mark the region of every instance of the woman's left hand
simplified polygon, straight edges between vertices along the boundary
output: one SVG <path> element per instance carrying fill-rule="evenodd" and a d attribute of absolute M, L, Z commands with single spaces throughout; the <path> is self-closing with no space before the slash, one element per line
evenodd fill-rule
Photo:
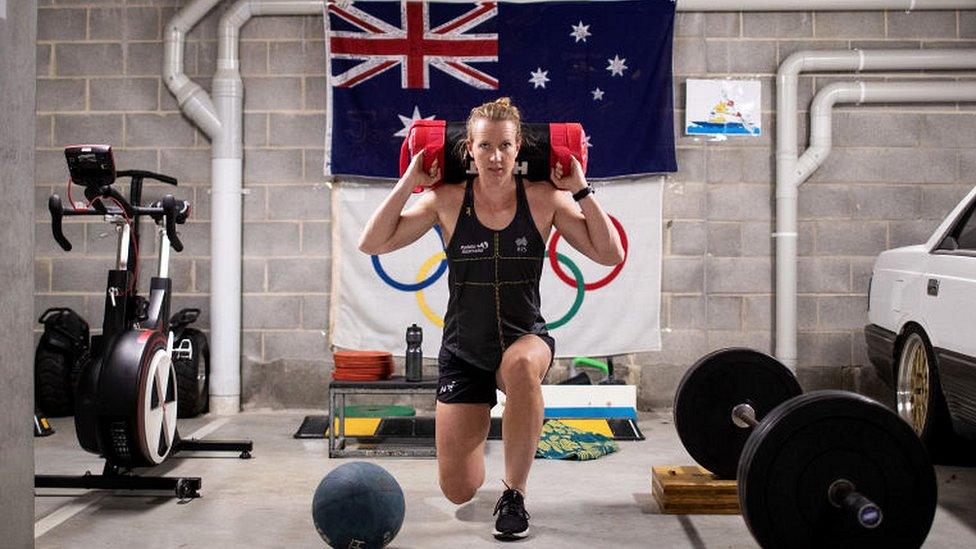
<path fill-rule="evenodd" d="M 575 193 L 587 186 L 587 184 L 581 163 L 573 156 L 568 170 L 559 162 L 557 162 L 550 175 L 553 184 L 559 189 Z"/>

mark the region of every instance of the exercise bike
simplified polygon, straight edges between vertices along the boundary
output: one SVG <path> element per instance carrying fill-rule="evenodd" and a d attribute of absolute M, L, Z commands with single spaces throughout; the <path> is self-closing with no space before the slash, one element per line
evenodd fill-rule
<path fill-rule="evenodd" d="M 92 337 L 90 354 L 93 359 L 82 367 L 75 397 L 75 425 L 77 438 L 83 450 L 103 456 L 106 461 L 103 474 L 77 476 L 35 475 L 35 487 L 173 490 L 179 498 L 199 497 L 200 477 L 153 477 L 129 475 L 132 467 L 153 467 L 179 451 L 238 451 L 242 459 L 248 459 L 253 446 L 251 441 L 215 441 L 181 440 L 176 427 L 178 404 L 177 378 L 173 362 L 174 338 L 169 319 L 171 284 L 168 271 L 171 248 L 177 252 L 184 249 L 175 227 L 185 222 L 190 212 L 190 204 L 167 195 L 159 202 L 148 206 L 134 205 L 141 198 L 137 195 L 128 200 L 112 187 L 117 175 L 111 148 L 106 145 L 68 146 L 65 151 L 72 183 L 84 187 L 86 206 L 65 208 L 57 194 L 49 198 L 53 237 L 66 252 L 73 248 L 61 229 L 64 216 L 101 216 L 116 227 L 118 240 L 116 268 L 108 272 L 102 335 Z M 140 217 L 151 217 L 157 226 L 159 261 L 157 276 L 151 279 L 148 300 L 137 297 L 138 269 L 138 240 L 133 237 Z M 139 172 L 139 177 L 175 183 L 175 179 L 150 172 Z"/>
<path fill-rule="evenodd" d="M 91 361 L 90 350 L 89 324 L 71 308 L 57 307 L 47 309 L 38 320 L 44 327 L 44 332 L 39 341 L 35 354 L 35 402 L 42 413 L 53 416 L 68 416 L 74 413 L 74 399 L 80 372 Z M 176 312 L 169 321 L 169 329 L 174 335 L 172 358 L 176 374 L 178 393 L 178 417 L 194 417 L 207 411 L 209 402 L 209 345 L 205 334 L 191 326 L 199 317 L 200 309 L 188 308 Z M 143 180 L 150 179 L 175 186 L 178 180 L 161 174 L 140 170 L 117 171 L 116 176 L 130 178 L 128 201 L 133 206 L 141 206 Z M 134 291 L 129 306 L 134 308 L 137 321 L 145 320 L 149 304 L 144 297 Z M 129 253 L 134 256 L 138 250 L 136 246 L 140 241 L 140 224 L 137 220 L 132 223 L 130 240 L 133 244 Z"/>

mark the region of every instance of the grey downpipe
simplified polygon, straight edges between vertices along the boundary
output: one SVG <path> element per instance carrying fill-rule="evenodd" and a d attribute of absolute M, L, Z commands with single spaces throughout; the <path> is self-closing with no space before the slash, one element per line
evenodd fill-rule
<path fill-rule="evenodd" d="M 212 84 L 214 100 L 201 87 L 186 76 L 183 69 L 183 51 L 186 35 L 221 0 L 196 0 L 184 7 L 170 20 L 165 29 L 164 80 L 178 102 L 183 113 L 199 127 L 211 141 L 211 201 L 210 338 L 211 372 L 209 380 L 210 410 L 217 414 L 234 414 L 240 411 L 240 326 L 241 277 L 240 258 L 242 168 L 240 118 L 234 119 L 234 104 L 241 104 L 243 90 L 239 74 L 234 77 L 237 60 L 227 63 L 222 57 Z M 221 42 L 219 48 L 222 53 L 226 49 Z"/>
<path fill-rule="evenodd" d="M 797 162 L 796 172 L 803 181 L 822 164 L 831 151 L 832 108 L 839 103 L 925 103 L 976 102 L 976 82 L 917 81 L 912 82 L 839 82 L 828 85 L 817 93 L 811 104 L 811 134 L 810 145 Z"/>
<path fill-rule="evenodd" d="M 220 376 L 214 378 L 218 392 L 212 391 L 211 403 L 215 398 L 223 404 L 220 409 L 223 413 L 236 413 L 240 410 L 241 374 L 242 242 L 243 216 L 242 192 L 243 172 L 243 83 L 240 71 L 239 40 L 241 27 L 254 16 L 267 15 L 301 15 L 322 13 L 323 2 L 311 0 L 238 0 L 222 17 L 219 23 L 217 69 L 213 82 L 213 92 L 221 117 L 226 126 L 219 138 L 213 140 L 213 181 L 212 212 L 211 313 L 219 311 L 221 320 L 219 328 L 224 358 Z"/>
<path fill-rule="evenodd" d="M 186 115 L 211 139 L 220 131 L 221 124 L 214 105 L 205 90 L 186 76 L 183 65 L 185 39 L 187 34 L 220 0 L 195 0 L 180 10 L 164 27 L 164 49 L 163 80 L 176 99 L 182 111 Z"/>
<path fill-rule="evenodd" d="M 796 339 L 797 277 L 797 234 L 798 188 L 823 161 L 829 151 L 829 134 L 811 136 L 811 149 L 804 152 L 802 163 L 797 153 L 797 81 L 800 72 L 819 71 L 938 70 L 962 70 L 976 68 L 976 50 L 945 50 L 803 51 L 794 53 L 781 64 L 777 76 L 776 201 L 776 229 L 773 235 L 776 242 L 776 356 L 789 367 L 795 369 L 797 360 Z M 832 101 L 840 89 L 827 86 L 817 97 L 823 102 Z M 821 107 L 811 124 L 823 124 L 824 109 Z M 876 93 L 892 93 L 886 88 L 871 84 Z M 887 86 L 908 88 L 908 83 L 894 83 Z"/>

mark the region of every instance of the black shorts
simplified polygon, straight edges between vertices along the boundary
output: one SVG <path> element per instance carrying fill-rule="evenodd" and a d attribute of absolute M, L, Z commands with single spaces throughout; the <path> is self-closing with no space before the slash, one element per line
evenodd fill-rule
<path fill-rule="evenodd" d="M 477 367 L 470 364 L 442 346 L 438 358 L 439 376 L 437 396 L 437 400 L 446 403 L 486 403 L 493 408 L 497 403 L 497 385 L 495 375 L 497 370 L 489 371 Z M 554 339 L 547 334 L 540 334 L 539 337 L 549 346 L 551 353 L 549 368 L 553 365 L 555 343 Z"/>

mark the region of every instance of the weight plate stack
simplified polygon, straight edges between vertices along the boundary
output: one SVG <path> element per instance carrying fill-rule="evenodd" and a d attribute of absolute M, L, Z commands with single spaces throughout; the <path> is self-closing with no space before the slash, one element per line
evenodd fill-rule
<path fill-rule="evenodd" d="M 882 405 L 866 397 L 842 391 L 815 391 L 781 404 L 762 420 L 746 443 L 738 470 L 738 490 L 742 513 L 752 534 L 763 547 L 823 548 L 868 547 L 887 548 L 920 547 L 931 526 L 937 503 L 937 488 L 935 474 L 928 455 L 917 436 L 908 424 Z M 861 526 L 851 511 L 831 502 L 828 496 L 832 486 L 844 480 L 881 510 L 882 521 L 874 527 Z"/>
<path fill-rule="evenodd" d="M 779 404 L 802 393 L 795 376 L 787 367 L 771 356 L 749 348 L 729 348 L 713 352 L 703 357 L 686 372 L 678 386 L 674 406 L 674 423 L 680 439 L 691 456 L 703 467 L 722 478 L 731 479 L 735 478 L 740 455 L 752 429 L 734 424 L 732 417 L 732 409 L 739 404 L 747 404 L 754 410 L 756 419 L 761 419 Z"/>

